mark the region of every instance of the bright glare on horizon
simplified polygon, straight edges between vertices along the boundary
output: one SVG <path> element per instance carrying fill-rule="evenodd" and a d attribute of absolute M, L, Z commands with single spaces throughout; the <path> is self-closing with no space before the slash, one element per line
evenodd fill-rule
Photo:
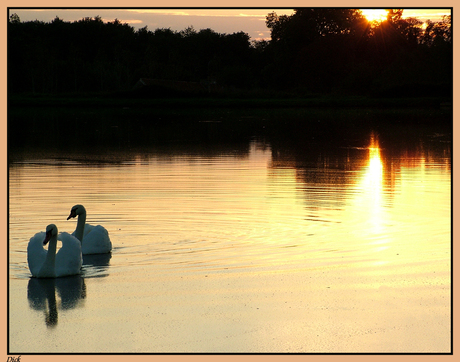
<path fill-rule="evenodd" d="M 362 13 L 366 18 L 369 22 L 377 21 L 380 22 L 384 21 L 387 17 L 388 12 L 384 9 L 361 9 Z"/>

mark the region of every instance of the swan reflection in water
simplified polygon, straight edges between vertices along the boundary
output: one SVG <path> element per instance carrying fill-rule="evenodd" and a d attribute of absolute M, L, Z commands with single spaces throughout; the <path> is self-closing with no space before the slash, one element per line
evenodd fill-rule
<path fill-rule="evenodd" d="M 29 279 L 27 294 L 30 308 L 39 311 L 43 311 L 45 315 L 45 324 L 49 327 L 55 327 L 58 323 L 58 310 L 69 310 L 83 305 L 84 299 L 86 299 L 86 291 L 85 278 L 93 278 L 106 277 L 108 274 L 107 270 L 111 257 L 111 253 L 106 254 L 92 255 L 83 255 L 83 274 L 58 278 L 37 278 L 33 277 Z M 57 300 L 56 291 L 60 301 Z"/>
<path fill-rule="evenodd" d="M 45 322 L 48 327 L 55 327 L 58 322 L 58 310 L 67 310 L 75 308 L 80 305 L 86 297 L 86 287 L 84 279 L 79 275 L 59 278 L 30 278 L 28 285 L 27 295 L 30 307 L 35 310 L 44 312 L 45 316 Z M 61 301 L 58 303 L 56 296 L 56 291 Z"/>

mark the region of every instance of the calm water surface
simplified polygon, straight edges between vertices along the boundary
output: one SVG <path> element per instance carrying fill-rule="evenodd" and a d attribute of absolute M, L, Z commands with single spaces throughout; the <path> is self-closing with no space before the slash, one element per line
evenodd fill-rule
<path fill-rule="evenodd" d="M 450 352 L 451 165 L 449 136 L 429 131 L 411 144 L 384 139 L 374 130 L 337 145 L 309 142 L 294 145 L 260 137 L 240 143 L 201 145 L 172 145 L 134 149 L 109 149 L 102 154 L 41 152 L 25 153 L 9 162 L 9 349 L 12 354 L 47 352 L 326 352 Z M 82 203 L 88 211 L 87 222 L 107 227 L 114 247 L 111 255 L 85 257 L 81 276 L 44 280 L 32 279 L 27 266 L 27 245 L 29 238 L 52 222 L 62 231 L 74 231 L 76 220 L 65 221 L 73 204 Z"/>

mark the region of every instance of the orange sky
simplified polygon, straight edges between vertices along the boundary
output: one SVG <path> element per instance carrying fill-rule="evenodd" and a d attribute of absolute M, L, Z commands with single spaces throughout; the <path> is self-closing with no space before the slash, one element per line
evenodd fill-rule
<path fill-rule="evenodd" d="M 71 21 L 78 20 L 84 17 L 93 17 L 98 15 L 105 21 L 112 21 L 116 18 L 124 23 L 128 23 L 136 29 L 147 26 L 150 31 L 159 28 L 170 28 L 176 32 L 192 26 L 197 30 L 208 28 L 220 33 L 232 33 L 240 31 L 248 33 L 252 40 L 269 39 L 270 33 L 265 24 L 265 16 L 274 10 L 278 15 L 293 13 L 290 9 L 202 9 L 183 9 L 173 8 L 171 9 L 135 9 L 131 10 L 123 9 L 72 9 L 68 10 L 56 9 L 44 9 L 40 10 L 24 9 L 10 9 L 10 13 L 17 13 L 22 21 L 39 20 L 49 22 L 57 16 L 64 21 Z M 410 17 L 416 17 L 423 21 L 429 19 L 433 21 L 439 20 L 442 16 L 450 14 L 450 9 L 406 9 L 403 14 Z"/>

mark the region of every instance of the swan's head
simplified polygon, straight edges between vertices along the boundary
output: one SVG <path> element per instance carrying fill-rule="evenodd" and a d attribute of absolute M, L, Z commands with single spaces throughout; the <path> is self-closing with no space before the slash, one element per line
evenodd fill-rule
<path fill-rule="evenodd" d="M 57 226 L 53 224 L 51 224 L 46 227 L 46 235 L 44 241 L 43 240 L 43 245 L 46 245 L 53 236 L 57 236 L 58 232 Z"/>
<path fill-rule="evenodd" d="M 83 205 L 76 205 L 72 207 L 70 214 L 67 219 L 68 220 L 71 218 L 75 218 L 75 217 L 86 213 L 86 211 Z"/>

